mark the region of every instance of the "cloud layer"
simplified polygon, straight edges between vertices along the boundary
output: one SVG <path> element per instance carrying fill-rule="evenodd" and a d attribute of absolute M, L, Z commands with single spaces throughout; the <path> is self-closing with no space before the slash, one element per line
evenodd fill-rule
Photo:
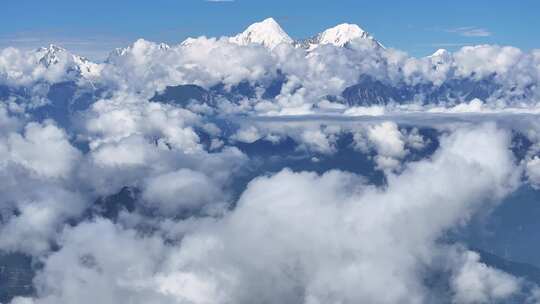
<path fill-rule="evenodd" d="M 341 47 L 323 45 L 307 50 L 285 42 L 270 49 L 258 44 L 239 45 L 224 38 L 198 37 L 173 46 L 139 40 L 127 48 L 114 51 L 105 63 L 95 64 L 53 46 L 30 53 L 11 48 L 0 52 L 0 253 L 17 253 L 33 259 L 35 294 L 15 297 L 11 304 L 114 303 L 361 303 L 489 303 L 535 297 L 534 284 L 487 264 L 474 250 L 446 237 L 464 226 L 475 216 L 484 216 L 523 185 L 540 187 L 540 126 L 537 122 L 538 81 L 540 77 L 540 52 L 488 45 L 465 47 L 452 54 L 442 50 L 427 58 L 413 58 L 400 51 L 386 48 L 365 39 L 352 40 Z M 452 95 L 458 84 L 461 92 L 472 92 L 483 98 Z"/>

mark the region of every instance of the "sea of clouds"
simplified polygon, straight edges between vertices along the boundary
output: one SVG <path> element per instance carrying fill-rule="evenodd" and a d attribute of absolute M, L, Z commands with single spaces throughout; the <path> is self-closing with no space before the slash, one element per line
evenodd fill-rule
<path fill-rule="evenodd" d="M 140 40 L 101 63 L 84 62 L 63 50 L 45 65 L 42 52 L 26 52 L 11 48 L 0 50 L 0 84 L 31 99 L 10 95 L 0 100 L 0 251 L 29 255 L 35 263 L 34 295 L 14 298 L 10 304 L 137 303 L 494 303 L 519 298 L 531 303 L 540 302 L 540 289 L 530 282 L 482 263 L 478 253 L 458 242 L 444 241 L 445 234 L 466 225 L 477 214 L 487 214 L 522 185 L 540 186 L 540 126 L 536 112 L 540 91 L 540 51 L 524 52 L 516 48 L 484 45 L 466 48 L 442 57 L 413 58 L 398 50 L 377 48 L 359 39 L 346 48 L 322 46 L 311 52 L 284 44 L 270 50 L 261 46 L 238 46 L 224 39 L 202 37 L 171 47 Z M 432 104 L 420 96 L 406 104 L 345 106 L 327 98 L 356 83 L 364 74 L 394 86 L 430 84 L 441 85 L 450 79 L 469 77 L 479 80 L 489 77 L 500 87 L 489 99 L 457 104 Z M 255 87 L 255 96 L 233 101 L 223 98 L 218 105 L 179 106 L 173 103 L 151 102 L 150 98 L 170 85 L 195 84 L 207 89 L 222 83 L 228 89 L 245 81 Z M 79 88 L 101 92 L 86 108 L 73 114 L 69 125 L 34 116 L 34 109 L 51 104 L 46 95 L 49 85 L 73 80 Z M 313 165 L 347 148 L 368 164 L 366 171 L 329 166 L 328 171 L 293 165 L 298 154 Z M 128 187 L 135 205 L 110 216 L 99 203 Z M 279 76 L 286 80 L 275 98 L 263 98 L 263 89 Z M 283 163 L 270 171 L 257 155 L 273 154 L 262 160 Z M 528 146 L 515 147 L 516 133 L 527 139 Z M 434 288 L 434 277 L 444 277 L 441 288 Z M 252 153 L 248 148 L 263 143 L 265 148 Z M 319 113 L 318 109 L 338 109 L 332 114 Z M 290 141 L 293 150 L 279 150 Z M 367 171 L 383 176 L 377 182 Z"/>

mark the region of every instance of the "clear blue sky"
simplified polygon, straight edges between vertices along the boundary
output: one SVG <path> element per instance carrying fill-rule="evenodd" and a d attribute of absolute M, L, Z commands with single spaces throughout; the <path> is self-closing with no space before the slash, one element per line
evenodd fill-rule
<path fill-rule="evenodd" d="M 139 37 L 158 42 L 177 43 L 189 36 L 205 35 L 210 36 L 230 35 L 242 31 L 247 25 L 270 16 L 275 18 L 293 38 L 307 37 L 336 24 L 344 22 L 356 23 L 371 33 L 385 45 L 403 50 L 415 56 L 424 56 L 441 47 L 453 50 L 463 45 L 486 43 L 517 46 L 525 50 L 540 48 L 540 0 L 511 0 L 397 1 L 378 0 L 374 1 L 344 0 L 340 1 L 274 0 L 264 1 L 244 0 L 222 1 L 186 0 L 98 0 L 88 1 L 76 0 L 3 0 L 0 7 L 0 47 L 13 46 L 32 48 L 50 43 L 58 43 L 71 50 L 94 58 L 103 57 L 109 50 L 126 45 Z"/>

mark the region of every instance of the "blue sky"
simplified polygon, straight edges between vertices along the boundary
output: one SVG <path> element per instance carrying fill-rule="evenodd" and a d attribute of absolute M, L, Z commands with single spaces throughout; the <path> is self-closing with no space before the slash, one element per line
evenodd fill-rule
<path fill-rule="evenodd" d="M 516 46 L 526 50 L 540 47 L 540 0 L 504 1 L 500 0 L 414 1 L 355 1 L 351 0 L 333 1 L 280 0 L 266 1 L 237 0 L 231 1 L 177 0 L 102 0 L 84 1 L 62 0 L 41 1 L 33 0 L 3 0 L 0 22 L 0 47 L 13 46 L 24 48 L 32 48 L 50 43 L 57 43 L 71 50 L 96 59 L 101 58 L 113 48 L 125 46 L 137 38 L 143 38 L 158 42 L 177 43 L 189 36 L 207 35 L 212 36 L 230 35 L 242 31 L 247 25 L 270 16 L 275 18 L 293 38 L 307 37 L 336 24 L 344 22 L 356 23 L 371 33 L 385 45 L 403 50 L 415 56 L 425 56 L 442 47 L 454 50 L 464 45 L 485 43 Z"/>

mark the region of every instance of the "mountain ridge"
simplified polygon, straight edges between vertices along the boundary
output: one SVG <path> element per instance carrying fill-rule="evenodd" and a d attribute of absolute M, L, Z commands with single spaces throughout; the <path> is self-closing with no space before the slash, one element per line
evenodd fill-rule
<path fill-rule="evenodd" d="M 347 47 L 353 40 L 360 39 L 368 40 L 374 42 L 376 46 L 384 48 L 384 46 L 379 42 L 369 33 L 356 24 L 343 23 L 327 29 L 311 37 L 312 38 L 293 40 L 283 29 L 275 19 L 268 18 L 262 21 L 254 23 L 249 26 L 242 32 L 233 37 L 229 37 L 229 41 L 236 44 L 241 45 L 259 44 L 271 49 L 282 43 L 288 44 L 311 51 L 321 45 L 329 44 L 338 47 Z M 182 44 L 187 44 L 188 38 Z"/>
<path fill-rule="evenodd" d="M 48 47 L 44 47 L 38 48 L 35 52 L 38 57 L 38 63 L 44 66 L 45 68 L 49 68 L 59 64 L 71 65 L 70 69 L 78 73 L 84 78 L 98 77 L 100 73 L 100 69 L 99 65 L 82 56 L 73 54 L 64 48 L 51 43 Z"/>
<path fill-rule="evenodd" d="M 346 47 L 353 41 L 357 39 L 363 39 L 374 42 L 376 46 L 384 48 L 384 46 L 379 42 L 369 33 L 356 24 L 343 23 L 330 28 L 310 38 L 296 41 L 300 47 L 310 51 L 320 46 L 329 44 L 338 47 Z"/>

